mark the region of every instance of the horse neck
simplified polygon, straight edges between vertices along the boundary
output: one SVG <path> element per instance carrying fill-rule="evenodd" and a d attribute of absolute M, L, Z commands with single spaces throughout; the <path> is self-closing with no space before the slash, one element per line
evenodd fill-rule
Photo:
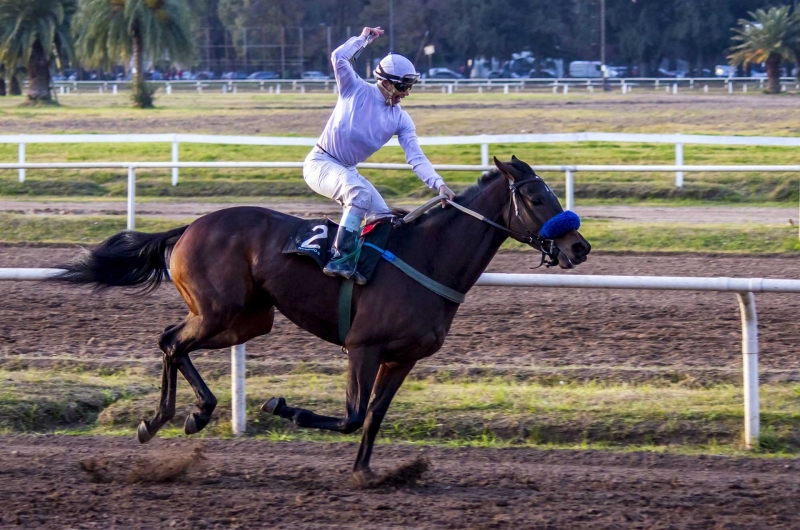
<path fill-rule="evenodd" d="M 461 292 L 466 292 L 474 286 L 508 236 L 506 232 L 492 226 L 460 211 L 450 206 L 445 213 L 438 215 L 425 224 L 425 229 L 420 231 L 427 240 L 424 248 L 434 248 L 429 254 L 429 270 L 435 271 L 435 277 L 445 279 L 444 283 Z M 510 198 L 506 179 L 501 177 L 489 183 L 467 202 L 461 204 L 495 222 L 503 224 L 503 214 Z"/>

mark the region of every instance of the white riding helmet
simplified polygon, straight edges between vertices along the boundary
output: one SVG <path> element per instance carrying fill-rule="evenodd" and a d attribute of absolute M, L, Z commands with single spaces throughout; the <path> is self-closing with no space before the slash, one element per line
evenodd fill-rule
<path fill-rule="evenodd" d="M 376 79 L 387 80 L 391 82 L 395 89 L 401 92 L 407 91 L 420 79 L 420 75 L 409 60 L 403 56 L 398 54 L 390 54 L 382 59 L 373 73 Z"/>

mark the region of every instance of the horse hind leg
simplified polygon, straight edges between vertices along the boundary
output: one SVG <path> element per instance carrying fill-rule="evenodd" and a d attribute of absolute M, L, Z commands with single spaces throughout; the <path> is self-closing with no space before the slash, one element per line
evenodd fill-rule
<path fill-rule="evenodd" d="M 255 337 L 269 333 L 272 328 L 274 320 L 274 306 L 253 304 L 244 311 L 231 318 L 228 325 L 215 324 L 197 315 L 190 315 L 181 323 L 167 328 L 159 340 L 159 345 L 164 353 L 164 372 L 162 376 L 161 400 L 154 418 L 149 421 L 143 420 L 140 424 L 137 434 L 140 442 L 144 443 L 153 437 L 160 428 L 174 417 L 175 408 L 176 375 L 179 370 L 195 392 L 197 411 L 188 415 L 183 430 L 189 435 L 197 433 L 207 425 L 217 404 L 217 400 L 189 358 L 189 352 L 201 349 L 216 349 L 228 347 L 243 343 Z"/>

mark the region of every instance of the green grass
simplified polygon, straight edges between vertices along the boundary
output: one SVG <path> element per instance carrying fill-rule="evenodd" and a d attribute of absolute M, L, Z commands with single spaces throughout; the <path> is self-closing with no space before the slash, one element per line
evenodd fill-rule
<path fill-rule="evenodd" d="M 669 252 L 713 252 L 750 254 L 787 252 L 794 253 L 800 251 L 796 227 L 743 224 L 732 225 L 716 224 L 678 224 L 636 223 L 588 219 L 583 222 L 581 232 L 592 244 L 594 248 L 606 251 Z M 126 223 L 124 216 L 36 216 L 0 213 L 0 243 L 23 243 L 28 242 L 93 244 L 101 241 L 117 232 L 125 229 Z M 168 220 L 149 217 L 137 218 L 136 230 L 146 232 L 159 232 L 190 223 L 192 219 L 180 220 Z M 525 248 L 522 244 L 509 240 L 504 248 L 519 249 Z"/>
<path fill-rule="evenodd" d="M 698 94 L 675 97 L 644 93 L 630 97 L 608 94 L 557 96 L 549 94 L 454 94 L 416 93 L 404 103 L 422 136 L 586 131 L 798 136 L 800 115 L 797 98 L 729 97 L 723 106 Z M 161 97 L 155 110 L 145 111 L 129 108 L 127 98 L 89 94 L 62 98 L 61 108 L 20 108 L 18 98 L 0 98 L 0 120 L 4 125 L 3 133 L 157 133 L 188 132 L 223 134 L 318 136 L 336 100 L 332 94 L 242 94 L 225 96 L 186 94 Z M 687 174 L 685 188 L 676 190 L 671 174 L 581 173 L 576 175 L 577 199 L 689 200 L 731 202 L 792 202 L 798 199 L 798 174 Z M 314 195 L 302 180 L 300 170 L 182 170 L 180 186 L 170 187 L 168 170 L 138 172 L 138 195 L 162 197 L 281 196 Z M 623 144 L 589 142 L 564 144 L 491 145 L 490 153 L 506 160 L 513 154 L 534 165 L 567 164 L 666 164 L 674 162 L 674 148 L 670 145 Z M 126 175 L 118 170 L 30 171 L 27 184 L 17 184 L 15 171 L 0 171 L 0 196 L 119 197 L 125 195 Z M 28 144 L 27 159 L 33 162 L 62 161 L 169 161 L 169 144 Z M 774 147 L 685 145 L 685 164 L 797 164 L 797 149 Z M 182 161 L 302 161 L 309 148 L 205 145 L 181 145 Z M 416 177 L 409 171 L 364 171 L 384 194 L 394 199 L 428 195 Z M 433 162 L 477 164 L 480 160 L 479 145 L 429 146 L 424 149 Z M 443 174 L 456 189 L 473 183 L 477 175 L 470 172 Z M 401 162 L 405 159 L 400 148 L 384 148 L 371 161 Z M 17 161 L 17 145 L 0 144 L 0 163 Z M 563 174 L 544 174 L 556 191 L 563 190 Z"/>
<path fill-rule="evenodd" d="M 674 173 L 576 173 L 576 198 L 623 199 L 711 200 L 728 203 L 773 201 L 787 204 L 797 201 L 800 176 L 790 173 L 687 173 L 683 189 L 674 187 Z M 250 169 L 230 170 L 208 169 L 182 170 L 178 186 L 170 186 L 170 170 L 141 170 L 137 172 L 137 195 L 154 197 L 289 196 L 313 196 L 314 192 L 304 183 L 300 169 L 268 170 Z M 621 144 L 588 142 L 575 144 L 493 145 L 490 152 L 505 160 L 513 154 L 534 165 L 582 164 L 670 164 L 674 162 L 673 146 L 667 145 Z M 59 196 L 124 197 L 127 192 L 127 176 L 124 170 L 29 170 L 26 183 L 18 183 L 16 171 L 0 171 L 0 196 Z M 25 155 L 30 162 L 153 161 L 170 161 L 170 145 L 148 144 L 125 145 L 121 144 L 32 144 Z M 771 147 L 686 146 L 685 164 L 796 164 L 798 149 Z M 304 147 L 280 147 L 201 145 L 188 144 L 181 147 L 181 161 L 302 161 L 309 150 Z M 385 196 L 394 198 L 427 196 L 431 194 L 411 171 L 363 170 L 365 174 Z M 433 163 L 480 164 L 480 146 L 429 146 L 424 149 Z M 443 176 L 454 189 L 461 189 L 474 183 L 478 172 L 442 172 Z M 405 162 L 401 148 L 384 148 L 369 160 L 375 162 Z M 564 174 L 557 172 L 542 172 L 556 193 L 564 194 Z M 17 158 L 16 145 L 0 144 L 0 162 L 15 162 Z"/>
<path fill-rule="evenodd" d="M 682 452 L 742 452 L 741 433 L 743 421 L 742 387 L 721 384 L 689 388 L 678 384 L 650 384 L 558 383 L 550 385 L 499 378 L 479 380 L 438 380 L 431 378 L 406 381 L 395 399 L 381 431 L 382 442 L 500 447 L 505 446 L 530 446 L 667 450 Z M 120 372 L 108 374 L 24 370 L 0 372 L 6 390 L 0 396 L 0 427 L 6 432 L 51 432 L 132 435 L 139 420 L 150 416 L 158 403 L 157 378 Z M 285 396 L 290 404 L 325 414 L 338 415 L 344 410 L 345 378 L 343 374 L 293 373 L 279 375 L 250 377 L 247 381 L 249 434 L 275 440 L 357 441 L 359 435 L 343 436 L 299 428 L 277 417 L 261 415 L 257 409 L 263 399 L 273 395 Z M 764 433 L 761 451 L 768 455 L 797 454 L 800 450 L 800 387 L 795 384 L 770 384 L 761 386 L 761 420 Z M 213 421 L 201 436 L 230 436 L 229 377 L 208 380 L 220 401 Z M 177 419 L 161 435 L 180 436 L 180 427 L 194 400 L 192 393 L 183 382 L 179 384 Z M 85 401 L 87 393 L 94 396 L 90 413 L 73 418 L 64 412 Z"/>

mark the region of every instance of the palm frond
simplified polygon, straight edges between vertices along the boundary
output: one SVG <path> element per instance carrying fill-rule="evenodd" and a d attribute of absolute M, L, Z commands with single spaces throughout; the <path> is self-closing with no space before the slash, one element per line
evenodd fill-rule
<path fill-rule="evenodd" d="M 784 6 L 779 8 L 774 7 L 766 11 L 759 9 L 754 12 L 749 12 L 751 19 L 739 19 L 737 27 L 733 29 L 735 35 L 730 39 L 738 44 L 731 48 L 731 53 L 728 58 L 733 66 L 742 65 L 746 66 L 752 63 L 760 63 L 766 61 L 772 54 L 776 54 L 785 59 L 791 59 L 793 55 L 788 39 L 793 26 L 792 19 L 789 15 L 789 6 Z"/>

